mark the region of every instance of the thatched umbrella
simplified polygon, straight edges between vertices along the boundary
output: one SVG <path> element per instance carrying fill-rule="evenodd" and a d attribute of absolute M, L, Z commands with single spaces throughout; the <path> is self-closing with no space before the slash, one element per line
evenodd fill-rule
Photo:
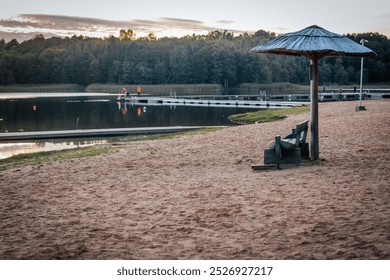
<path fill-rule="evenodd" d="M 310 60 L 310 83 L 311 105 L 311 134 L 310 151 L 311 159 L 315 160 L 319 158 L 318 120 L 318 60 L 324 57 L 350 56 L 355 57 L 372 57 L 377 55 L 372 50 L 353 41 L 341 35 L 330 32 L 320 27 L 313 25 L 297 32 L 287 33 L 261 46 L 254 47 L 251 51 L 258 53 L 268 53 L 281 55 L 304 56 Z"/>

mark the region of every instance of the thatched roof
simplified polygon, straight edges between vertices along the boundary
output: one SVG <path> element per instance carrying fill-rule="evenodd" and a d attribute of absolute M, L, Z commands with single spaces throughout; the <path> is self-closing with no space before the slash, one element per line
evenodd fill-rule
<path fill-rule="evenodd" d="M 376 56 L 376 53 L 370 49 L 343 36 L 335 33 L 330 32 L 320 27 L 313 25 L 297 32 L 287 33 L 263 45 L 254 47 L 251 51 L 258 53 L 268 53 L 284 55 L 303 56 L 308 57 L 310 60 L 314 55 L 318 59 L 327 56 L 342 56 L 365 57 L 369 57 Z"/>

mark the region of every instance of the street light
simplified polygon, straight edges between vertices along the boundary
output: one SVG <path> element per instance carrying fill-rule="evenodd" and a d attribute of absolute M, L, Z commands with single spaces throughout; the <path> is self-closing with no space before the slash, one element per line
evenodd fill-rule
<path fill-rule="evenodd" d="M 359 105 L 358 110 L 365 110 L 365 108 L 363 108 L 361 104 L 362 100 L 362 88 L 363 72 L 363 56 L 361 59 L 361 64 L 360 81 L 360 92 Z M 364 46 L 365 41 L 366 42 L 368 42 L 367 40 L 363 39 L 362 40 L 361 38 L 360 43 Z"/>

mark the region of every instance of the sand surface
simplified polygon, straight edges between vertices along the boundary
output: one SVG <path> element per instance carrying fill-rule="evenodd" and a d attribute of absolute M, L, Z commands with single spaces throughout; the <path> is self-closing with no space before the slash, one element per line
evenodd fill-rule
<path fill-rule="evenodd" d="M 309 118 L 309 113 L 290 117 L 280 122 L 233 127 L 210 133 L 167 140 L 135 142 L 113 154 L 0 171 L 0 259 L 390 259 L 390 100 L 364 101 L 367 111 L 355 112 L 356 102 L 320 103 L 320 161 L 282 170 L 252 171 L 251 165 L 262 163 L 264 150 L 277 134 L 286 135 L 298 122 Z"/>

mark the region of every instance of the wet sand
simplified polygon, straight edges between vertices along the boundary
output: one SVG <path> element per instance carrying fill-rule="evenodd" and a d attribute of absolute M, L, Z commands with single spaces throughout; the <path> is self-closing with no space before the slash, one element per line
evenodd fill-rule
<path fill-rule="evenodd" d="M 356 102 L 320 103 L 320 161 L 310 162 L 297 168 L 289 168 L 282 170 L 252 171 L 251 165 L 262 163 L 264 150 L 277 134 L 287 135 L 298 122 L 309 118 L 309 113 L 290 117 L 280 122 L 233 127 L 210 133 L 166 140 L 135 142 L 112 154 L 0 171 L 0 259 L 390 259 L 390 100 L 364 101 L 367 111 L 355 112 Z"/>

